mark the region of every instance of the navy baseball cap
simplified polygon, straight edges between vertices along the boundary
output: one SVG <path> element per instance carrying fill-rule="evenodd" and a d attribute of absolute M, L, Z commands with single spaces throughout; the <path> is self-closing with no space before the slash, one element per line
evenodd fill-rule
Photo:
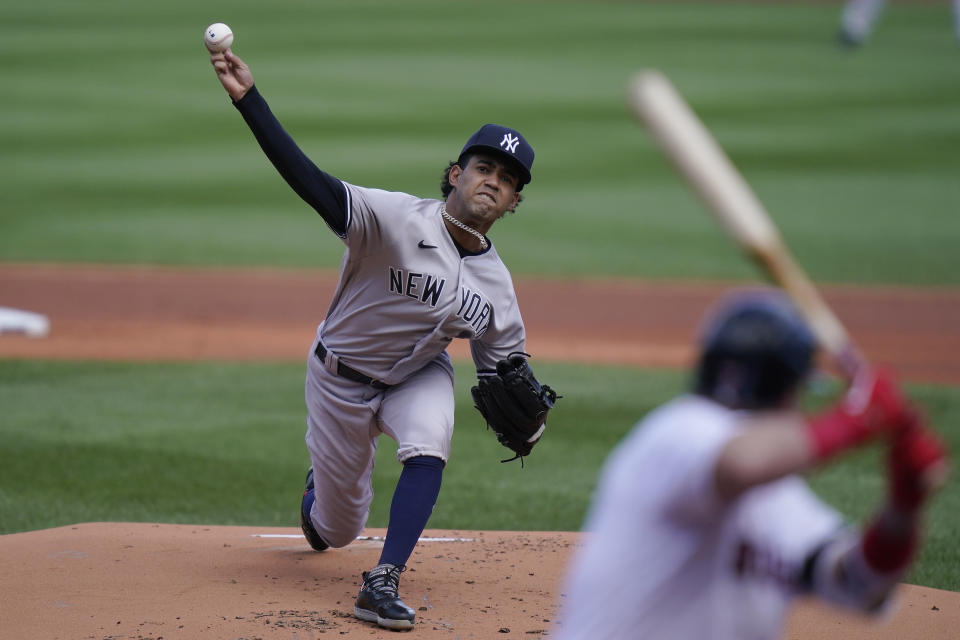
<path fill-rule="evenodd" d="M 476 151 L 487 150 L 496 152 L 500 155 L 506 155 L 516 162 L 520 171 L 520 181 L 517 191 L 521 190 L 523 186 L 531 181 L 531 170 L 534 159 L 534 150 L 519 132 L 511 128 L 493 124 L 486 124 L 470 137 L 460 153 L 460 158 L 469 151 Z"/>

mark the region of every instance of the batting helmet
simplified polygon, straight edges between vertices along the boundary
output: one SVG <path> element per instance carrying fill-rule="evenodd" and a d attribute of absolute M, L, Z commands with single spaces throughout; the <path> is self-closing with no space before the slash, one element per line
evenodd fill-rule
<path fill-rule="evenodd" d="M 774 289 L 734 294 L 722 303 L 709 323 L 701 341 L 701 352 L 695 380 L 695 392 L 733 409 L 756 409 L 771 408 L 781 405 L 809 373 L 816 345 L 815 339 L 796 309 L 785 295 Z"/>

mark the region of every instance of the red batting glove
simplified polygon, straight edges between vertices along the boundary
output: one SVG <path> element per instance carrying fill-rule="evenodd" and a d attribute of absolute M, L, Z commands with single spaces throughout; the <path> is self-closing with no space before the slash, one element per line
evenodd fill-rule
<path fill-rule="evenodd" d="M 869 440 L 896 432 L 905 426 L 910 420 L 906 400 L 898 389 L 890 372 L 864 366 L 854 379 L 838 405 L 825 413 L 808 421 L 808 429 L 815 459 L 823 460 L 839 452 L 863 443 Z"/>
<path fill-rule="evenodd" d="M 945 482 L 948 464 L 945 448 L 936 435 L 922 425 L 918 420 L 896 434 L 890 443 L 888 455 L 889 488 L 891 505 L 902 511 L 909 512 L 919 509 L 932 492 L 939 488 Z"/>
<path fill-rule="evenodd" d="M 880 572 L 892 572 L 905 570 L 918 545 L 919 533 L 919 509 L 932 492 L 944 484 L 946 478 L 947 460 L 945 449 L 936 436 L 922 425 L 919 419 L 915 419 L 895 434 L 889 444 L 888 460 L 889 482 L 889 506 L 877 516 L 864 533 L 862 547 L 865 560 L 871 567 Z"/>

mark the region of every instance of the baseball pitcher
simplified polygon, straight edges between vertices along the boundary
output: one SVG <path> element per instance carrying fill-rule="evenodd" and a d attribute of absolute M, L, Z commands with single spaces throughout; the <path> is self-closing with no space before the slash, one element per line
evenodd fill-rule
<path fill-rule="evenodd" d="M 475 404 L 500 441 L 522 459 L 542 437 L 547 415 L 557 396 L 549 386 L 538 383 L 526 360 L 524 327 L 510 275 L 487 235 L 493 224 L 519 204 L 523 187 L 530 182 L 535 151 L 518 131 L 489 123 L 473 133 L 444 174 L 441 189 L 444 201 L 351 185 L 317 168 L 286 133 L 255 86 L 249 67 L 229 49 L 210 58 L 218 77 L 271 163 L 296 193 L 317 212 L 345 245 L 338 285 L 308 354 L 305 388 L 307 411 L 306 443 L 311 460 L 301 504 L 301 526 L 307 540 L 316 551 L 348 545 L 365 527 L 372 498 L 371 476 L 378 437 L 383 433 L 396 440 L 402 469 L 392 500 L 385 543 L 378 565 L 363 574 L 354 615 L 392 630 L 412 628 L 416 614 L 398 595 L 399 578 L 436 503 L 454 428 L 454 373 L 445 347 L 455 338 L 469 339 L 479 383 L 471 390 Z"/>

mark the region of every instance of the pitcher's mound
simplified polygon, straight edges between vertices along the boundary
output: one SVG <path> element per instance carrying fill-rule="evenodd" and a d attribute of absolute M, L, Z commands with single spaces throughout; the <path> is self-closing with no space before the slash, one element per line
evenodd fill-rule
<path fill-rule="evenodd" d="M 301 639 L 380 636 L 391 633 L 354 618 L 352 612 L 361 572 L 378 562 L 384 530 L 371 529 L 349 547 L 313 553 L 296 528 L 229 527 L 147 524 L 89 523 L 0 537 L 0 591 L 3 595 L 3 631 L 10 638 L 80 639 L 267 638 Z M 401 581 L 401 595 L 417 611 L 416 638 L 533 638 L 548 636 L 554 620 L 564 567 L 580 536 L 570 532 L 426 531 Z M 820 609 L 801 607 L 791 619 L 788 638 L 951 638 L 960 624 L 960 594 L 905 585 L 897 617 L 883 627 Z"/>

